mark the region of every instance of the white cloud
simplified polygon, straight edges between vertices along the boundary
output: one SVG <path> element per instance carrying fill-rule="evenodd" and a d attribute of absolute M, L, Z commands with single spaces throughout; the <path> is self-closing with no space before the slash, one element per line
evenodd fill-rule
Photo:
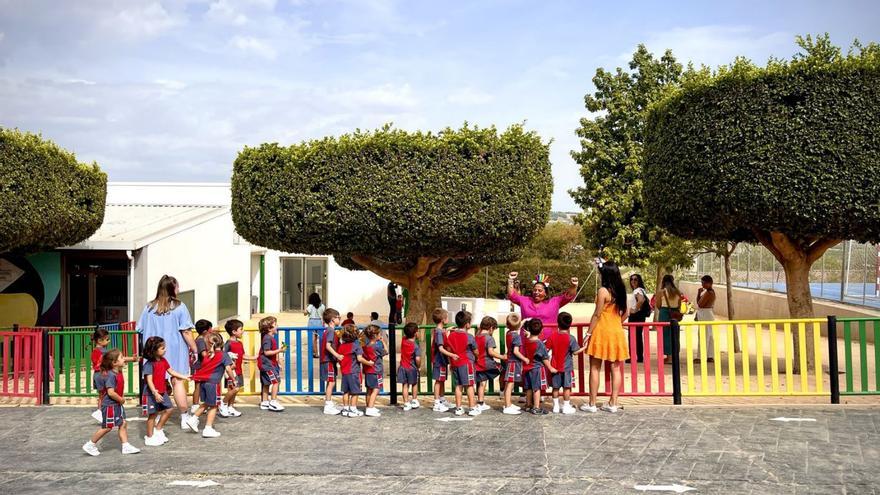
<path fill-rule="evenodd" d="M 170 91 L 178 91 L 184 89 L 187 85 L 183 82 L 174 80 L 164 79 L 157 79 L 153 82 Z"/>
<path fill-rule="evenodd" d="M 133 5 L 126 3 L 125 7 L 114 12 L 111 7 L 107 9 L 109 15 L 99 13 L 98 26 L 103 31 L 113 33 L 124 39 L 131 40 L 154 37 L 172 28 L 183 24 L 184 20 L 181 16 L 171 15 L 160 2 L 155 2 L 143 3 Z"/>
<path fill-rule="evenodd" d="M 5 33 L 4 32 L 0 32 L 0 42 L 2 42 L 5 37 Z"/>
<path fill-rule="evenodd" d="M 465 87 L 453 92 L 447 97 L 447 101 L 451 103 L 465 105 L 480 105 L 489 103 L 494 100 L 494 95 L 468 87 Z"/>
<path fill-rule="evenodd" d="M 221 23 L 236 25 L 240 26 L 246 24 L 248 21 L 248 17 L 244 14 L 236 10 L 233 4 L 226 0 L 218 0 L 210 5 L 208 10 L 205 15 L 210 20 Z"/>
<path fill-rule="evenodd" d="M 274 60 L 278 54 L 277 50 L 272 46 L 268 40 L 261 39 L 254 37 L 237 35 L 230 40 L 230 45 L 234 48 L 246 54 L 251 54 L 267 60 Z"/>
<path fill-rule="evenodd" d="M 360 106 L 375 107 L 379 106 L 388 108 L 405 109 L 414 107 L 418 104 L 418 100 L 413 93 L 412 89 L 408 83 L 401 86 L 397 86 L 390 84 L 385 84 L 380 86 L 369 88 L 344 91 L 339 94 L 340 101 L 350 106 L 358 107 Z"/>
<path fill-rule="evenodd" d="M 703 64 L 714 67 L 730 63 L 738 56 L 745 56 L 758 63 L 763 63 L 772 55 L 782 58 L 787 58 L 792 54 L 794 36 L 784 32 L 760 32 L 753 28 L 744 26 L 726 26 L 710 25 L 685 28 L 675 28 L 667 31 L 651 34 L 645 44 L 658 58 L 667 49 L 671 49 L 676 58 L 684 64 L 691 60 L 697 65 Z M 620 55 L 619 62 L 625 62 L 631 59 L 632 51 Z"/>

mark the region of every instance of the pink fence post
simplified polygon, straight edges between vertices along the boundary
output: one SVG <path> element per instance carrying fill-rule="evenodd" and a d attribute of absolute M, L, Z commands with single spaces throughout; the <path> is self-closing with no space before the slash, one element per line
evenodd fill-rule
<path fill-rule="evenodd" d="M 665 353 L 663 343 L 663 332 L 671 331 L 669 323 L 665 322 L 660 325 L 657 334 L 657 348 L 658 380 L 660 393 L 665 392 L 665 368 L 664 357 Z"/>
<path fill-rule="evenodd" d="M 587 373 L 584 366 L 585 361 L 584 357 L 585 353 L 582 353 L 577 356 L 578 380 L 578 392 L 580 395 L 584 395 L 588 393 L 585 386 L 585 376 Z M 582 324 L 577 326 L 577 337 L 579 345 L 584 346 L 584 325 Z"/>
<path fill-rule="evenodd" d="M 636 339 L 637 329 L 641 327 L 628 322 L 627 326 L 629 338 L 630 362 L 631 393 L 636 393 L 638 390 L 638 381 L 637 358 L 633 351 L 636 349 Z"/>

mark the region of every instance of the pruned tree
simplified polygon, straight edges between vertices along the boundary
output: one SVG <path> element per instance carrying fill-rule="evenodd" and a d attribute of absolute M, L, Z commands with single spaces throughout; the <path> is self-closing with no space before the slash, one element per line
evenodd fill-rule
<path fill-rule="evenodd" d="M 106 176 L 95 163 L 89 165 L 78 163 L 74 155 L 37 135 L 13 129 L 0 129 L 0 253 L 27 254 L 78 243 L 92 235 L 103 223 L 106 195 Z"/>
<path fill-rule="evenodd" d="M 797 39 L 804 52 L 787 62 L 772 59 L 763 69 L 742 58 L 712 74 L 709 70 L 695 71 L 683 79 L 681 87 L 651 109 L 646 130 L 645 202 L 652 219 L 675 234 L 692 239 L 761 242 L 784 267 L 790 316 L 797 318 L 814 316 L 808 277 L 811 265 L 829 248 L 843 240 L 880 241 L 880 48 L 875 43 L 862 48 L 857 42 L 847 56 L 825 36 L 813 41 L 810 37 Z M 660 194 L 686 195 L 703 208 L 687 211 L 659 200 Z M 812 339 L 807 339 L 807 360 L 813 364 Z M 801 362 L 795 333 L 795 364 Z"/>
<path fill-rule="evenodd" d="M 466 125 L 459 130 L 447 129 L 439 133 L 407 132 L 386 127 L 372 132 L 358 132 L 284 147 L 272 143 L 242 150 L 235 162 L 232 183 L 232 212 L 237 231 L 251 243 L 288 252 L 331 255 L 346 268 L 369 270 L 407 288 L 410 300 L 406 320 L 422 323 L 427 313 L 439 304 L 441 288 L 467 279 L 485 266 L 517 260 L 524 246 L 548 223 L 552 189 L 549 148 L 537 135 L 516 124 L 500 134 L 494 127 L 482 129 Z"/>

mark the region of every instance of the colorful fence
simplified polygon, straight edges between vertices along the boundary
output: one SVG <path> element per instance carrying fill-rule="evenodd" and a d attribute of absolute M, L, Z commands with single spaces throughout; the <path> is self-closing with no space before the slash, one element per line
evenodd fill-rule
<path fill-rule="evenodd" d="M 44 357 L 43 336 L 40 332 L 30 331 L 23 329 L 15 329 L 6 331 L 0 331 L 0 359 L 2 359 L 2 375 L 0 375 L 0 396 L 12 397 L 33 398 L 37 404 L 42 403 L 43 374 L 44 370 L 43 363 Z"/>
<path fill-rule="evenodd" d="M 49 397 L 80 397 L 97 396 L 97 392 L 93 389 L 93 372 L 90 356 L 94 346 L 91 338 L 96 327 L 66 327 L 58 329 L 46 329 L 54 379 L 49 388 Z M 138 335 L 132 322 L 101 326 L 109 330 L 111 338 L 110 347 L 121 349 L 124 355 L 130 357 L 137 354 L 138 346 Z M 125 377 L 127 395 L 135 396 L 139 395 L 139 366 L 137 362 L 127 362 L 123 372 Z"/>
<path fill-rule="evenodd" d="M 824 353 L 820 342 L 822 319 L 790 319 L 778 320 L 683 322 L 679 325 L 684 333 L 684 347 L 685 373 L 682 386 L 684 396 L 819 396 L 827 394 L 823 376 Z M 799 360 L 797 369 L 794 360 L 794 335 L 798 335 Z M 737 332 L 741 342 L 741 352 L 734 352 Z M 708 349 L 707 340 L 710 335 L 715 344 Z M 808 352 L 812 352 L 812 366 L 808 368 Z"/>
<path fill-rule="evenodd" d="M 845 389 L 838 392 L 842 395 L 880 395 L 880 344 L 880 318 L 837 318 L 833 321 L 829 319 L 829 325 L 842 326 Z M 873 344 L 873 351 L 869 355 L 868 346 L 869 337 Z M 835 362 L 835 372 L 838 370 Z"/>

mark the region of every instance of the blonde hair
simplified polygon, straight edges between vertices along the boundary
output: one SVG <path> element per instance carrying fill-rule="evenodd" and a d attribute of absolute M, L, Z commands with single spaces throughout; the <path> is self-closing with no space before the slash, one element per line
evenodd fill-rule
<path fill-rule="evenodd" d="M 432 313 L 432 319 L 435 324 L 441 324 L 444 320 L 448 318 L 448 311 L 442 308 L 435 308 Z"/>
<path fill-rule="evenodd" d="M 262 336 L 269 332 L 269 329 L 277 323 L 277 318 L 273 316 L 268 316 L 261 319 L 258 324 L 259 330 Z"/>
<path fill-rule="evenodd" d="M 508 330 L 517 330 L 520 328 L 522 321 L 520 316 L 516 313 L 510 313 L 506 318 L 506 326 Z"/>
<path fill-rule="evenodd" d="M 158 315 L 163 315 L 173 310 L 182 303 L 177 297 L 178 282 L 175 277 L 167 275 L 163 275 L 159 281 L 155 298 L 148 303 L 148 308 L 153 311 Z"/>

